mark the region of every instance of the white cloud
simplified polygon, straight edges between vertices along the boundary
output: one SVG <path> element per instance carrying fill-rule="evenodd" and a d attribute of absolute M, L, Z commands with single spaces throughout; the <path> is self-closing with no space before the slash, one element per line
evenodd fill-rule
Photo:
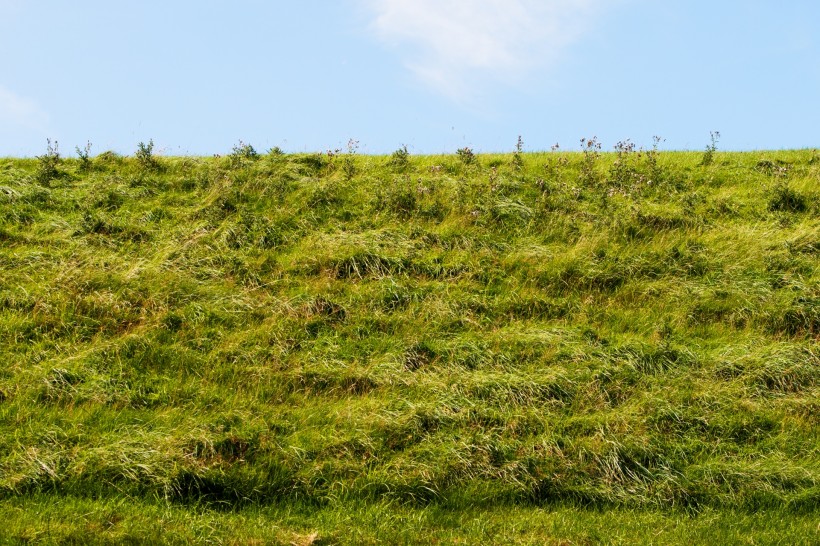
<path fill-rule="evenodd" d="M 49 121 L 49 115 L 32 99 L 18 95 L 1 85 L 0 86 L 0 120 L 3 124 L 36 131 L 41 132 L 46 132 Z"/>
<path fill-rule="evenodd" d="M 406 54 L 405 63 L 422 81 L 450 98 L 465 101 L 475 94 L 469 89 L 488 81 L 518 82 L 535 69 L 554 63 L 564 49 L 582 34 L 606 0 L 363 0 L 373 15 L 372 27 L 378 37 L 388 44 L 398 47 Z"/>

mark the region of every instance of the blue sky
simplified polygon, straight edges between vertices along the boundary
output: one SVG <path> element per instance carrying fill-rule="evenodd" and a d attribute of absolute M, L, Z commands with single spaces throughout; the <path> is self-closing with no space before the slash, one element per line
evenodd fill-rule
<path fill-rule="evenodd" d="M 140 141 L 154 140 L 157 149 L 166 155 L 227 153 L 240 139 L 263 151 L 276 145 L 290 152 L 344 148 L 350 138 L 360 141 L 360 153 L 386 153 L 406 144 L 412 153 L 450 152 L 467 145 L 479 151 L 510 151 L 521 134 L 526 150 L 543 150 L 558 142 L 563 149 L 579 149 L 579 138 L 597 136 L 608 149 L 624 138 L 648 147 L 654 134 L 664 138 L 664 149 L 703 149 L 712 130 L 721 131 L 720 149 L 772 149 L 820 147 L 820 1 L 551 0 L 408 0 L 192 1 L 0 0 L 0 156 L 43 154 L 47 138 L 57 139 L 64 156 L 91 140 L 92 155 L 110 149 L 130 155 Z"/>

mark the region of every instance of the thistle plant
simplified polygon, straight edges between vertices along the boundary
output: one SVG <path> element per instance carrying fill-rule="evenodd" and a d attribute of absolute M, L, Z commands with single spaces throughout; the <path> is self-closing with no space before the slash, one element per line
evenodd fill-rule
<path fill-rule="evenodd" d="M 475 153 L 473 151 L 470 147 L 465 147 L 457 150 L 456 154 L 463 164 L 470 165 L 474 163 L 476 159 Z"/>
<path fill-rule="evenodd" d="M 146 170 L 155 170 L 159 165 L 153 154 L 154 144 L 151 138 L 148 143 L 140 142 L 138 144 L 137 150 L 135 153 L 135 158 L 141 167 Z"/>
<path fill-rule="evenodd" d="M 403 171 L 408 167 L 410 155 L 408 149 L 406 145 L 402 145 L 401 147 L 396 150 L 392 153 L 390 161 L 390 165 L 395 169 L 399 171 Z"/>
<path fill-rule="evenodd" d="M 523 139 L 519 134 L 517 141 L 514 153 L 512 162 L 515 169 L 520 170 L 523 166 Z"/>
<path fill-rule="evenodd" d="M 92 144 L 88 140 L 86 144 L 82 150 L 79 146 L 75 146 L 75 150 L 80 161 L 80 170 L 85 172 L 91 169 L 91 165 L 90 152 Z"/>
<path fill-rule="evenodd" d="M 351 180 L 356 173 L 356 166 L 354 158 L 359 148 L 359 141 L 352 138 L 347 142 L 347 153 L 343 159 L 342 170 L 347 180 Z"/>
<path fill-rule="evenodd" d="M 660 155 L 658 150 L 659 144 L 664 140 L 659 136 L 653 136 L 653 145 L 651 149 L 646 151 L 646 162 L 649 173 L 649 182 L 659 183 L 663 178 L 663 171 L 658 161 Z"/>
<path fill-rule="evenodd" d="M 590 185 L 594 185 L 598 180 L 598 175 L 596 171 L 596 165 L 601 153 L 601 143 L 594 135 L 591 139 L 583 138 L 580 141 L 583 154 L 583 158 L 581 166 L 580 178 L 583 183 Z"/>
<path fill-rule="evenodd" d="M 720 133 L 717 131 L 710 131 L 710 144 L 706 148 L 702 157 L 701 164 L 703 166 L 707 166 L 712 164 L 714 160 L 714 155 L 717 150 L 717 143 L 720 137 Z"/>
<path fill-rule="evenodd" d="M 49 185 L 51 181 L 59 176 L 58 164 L 62 161 L 58 149 L 58 143 L 56 140 L 52 143 L 51 139 L 47 139 L 47 150 L 45 154 L 41 156 L 37 156 L 38 165 L 35 177 L 38 183 L 45 186 Z"/>
<path fill-rule="evenodd" d="M 241 139 L 237 145 L 233 146 L 230 156 L 231 164 L 235 167 L 241 166 L 247 162 L 252 162 L 259 158 L 259 154 L 251 144 L 243 142 Z"/>

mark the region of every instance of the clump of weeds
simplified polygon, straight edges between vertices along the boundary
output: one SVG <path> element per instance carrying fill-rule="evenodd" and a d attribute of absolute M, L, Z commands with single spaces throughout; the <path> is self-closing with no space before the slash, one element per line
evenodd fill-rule
<path fill-rule="evenodd" d="M 38 183 L 44 186 L 50 185 L 51 181 L 59 177 L 61 173 L 58 168 L 62 160 L 58 148 L 58 143 L 56 140 L 52 143 L 51 139 L 47 139 L 47 150 L 45 154 L 37 157 L 37 169 L 35 174 L 35 178 Z"/>
<path fill-rule="evenodd" d="M 397 171 L 402 172 L 408 168 L 410 160 L 410 154 L 407 145 L 403 145 L 392 153 L 389 163 L 392 168 Z"/>
<path fill-rule="evenodd" d="M 701 163 L 699 163 L 703 166 L 707 166 L 711 165 L 714 161 L 714 157 L 717 150 L 717 143 L 720 138 L 720 133 L 717 131 L 710 131 L 710 144 L 706 148 L 702 156 Z"/>
<path fill-rule="evenodd" d="M 139 142 L 135 153 L 135 157 L 139 165 L 143 170 L 150 171 L 159 170 L 159 162 L 153 153 L 154 147 L 154 143 L 152 139 L 150 139 L 147 144 L 143 142 Z"/>
<path fill-rule="evenodd" d="M 92 161 L 90 157 L 90 152 L 92 145 L 89 140 L 82 149 L 78 146 L 74 147 L 80 162 L 80 170 L 83 172 L 87 172 L 91 170 L 92 166 Z"/>
<path fill-rule="evenodd" d="M 457 150 L 456 154 L 459 159 L 463 164 L 468 166 L 474 164 L 476 160 L 476 156 L 473 150 L 469 147 L 464 147 Z"/>
<path fill-rule="evenodd" d="M 597 184 L 599 180 L 599 175 L 597 171 L 597 163 L 601 155 L 601 143 L 594 135 L 591 139 L 583 138 L 580 140 L 583 156 L 580 173 L 580 179 L 582 183 L 588 186 L 593 186 Z"/>

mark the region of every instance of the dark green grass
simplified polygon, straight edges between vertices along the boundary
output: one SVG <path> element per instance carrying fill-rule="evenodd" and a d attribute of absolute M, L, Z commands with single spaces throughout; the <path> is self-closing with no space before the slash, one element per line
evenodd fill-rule
<path fill-rule="evenodd" d="M 240 155 L 221 158 L 126 158 L 104 153 L 87 164 L 65 159 L 47 172 L 39 160 L 0 159 L 0 509 L 9 541 L 105 541 L 333 542 L 670 543 L 813 543 L 820 511 L 820 346 L 820 156 L 815 150 L 716 154 L 709 166 L 696 153 L 480 155 L 468 165 L 455 156 L 396 158 L 335 155 Z"/>

